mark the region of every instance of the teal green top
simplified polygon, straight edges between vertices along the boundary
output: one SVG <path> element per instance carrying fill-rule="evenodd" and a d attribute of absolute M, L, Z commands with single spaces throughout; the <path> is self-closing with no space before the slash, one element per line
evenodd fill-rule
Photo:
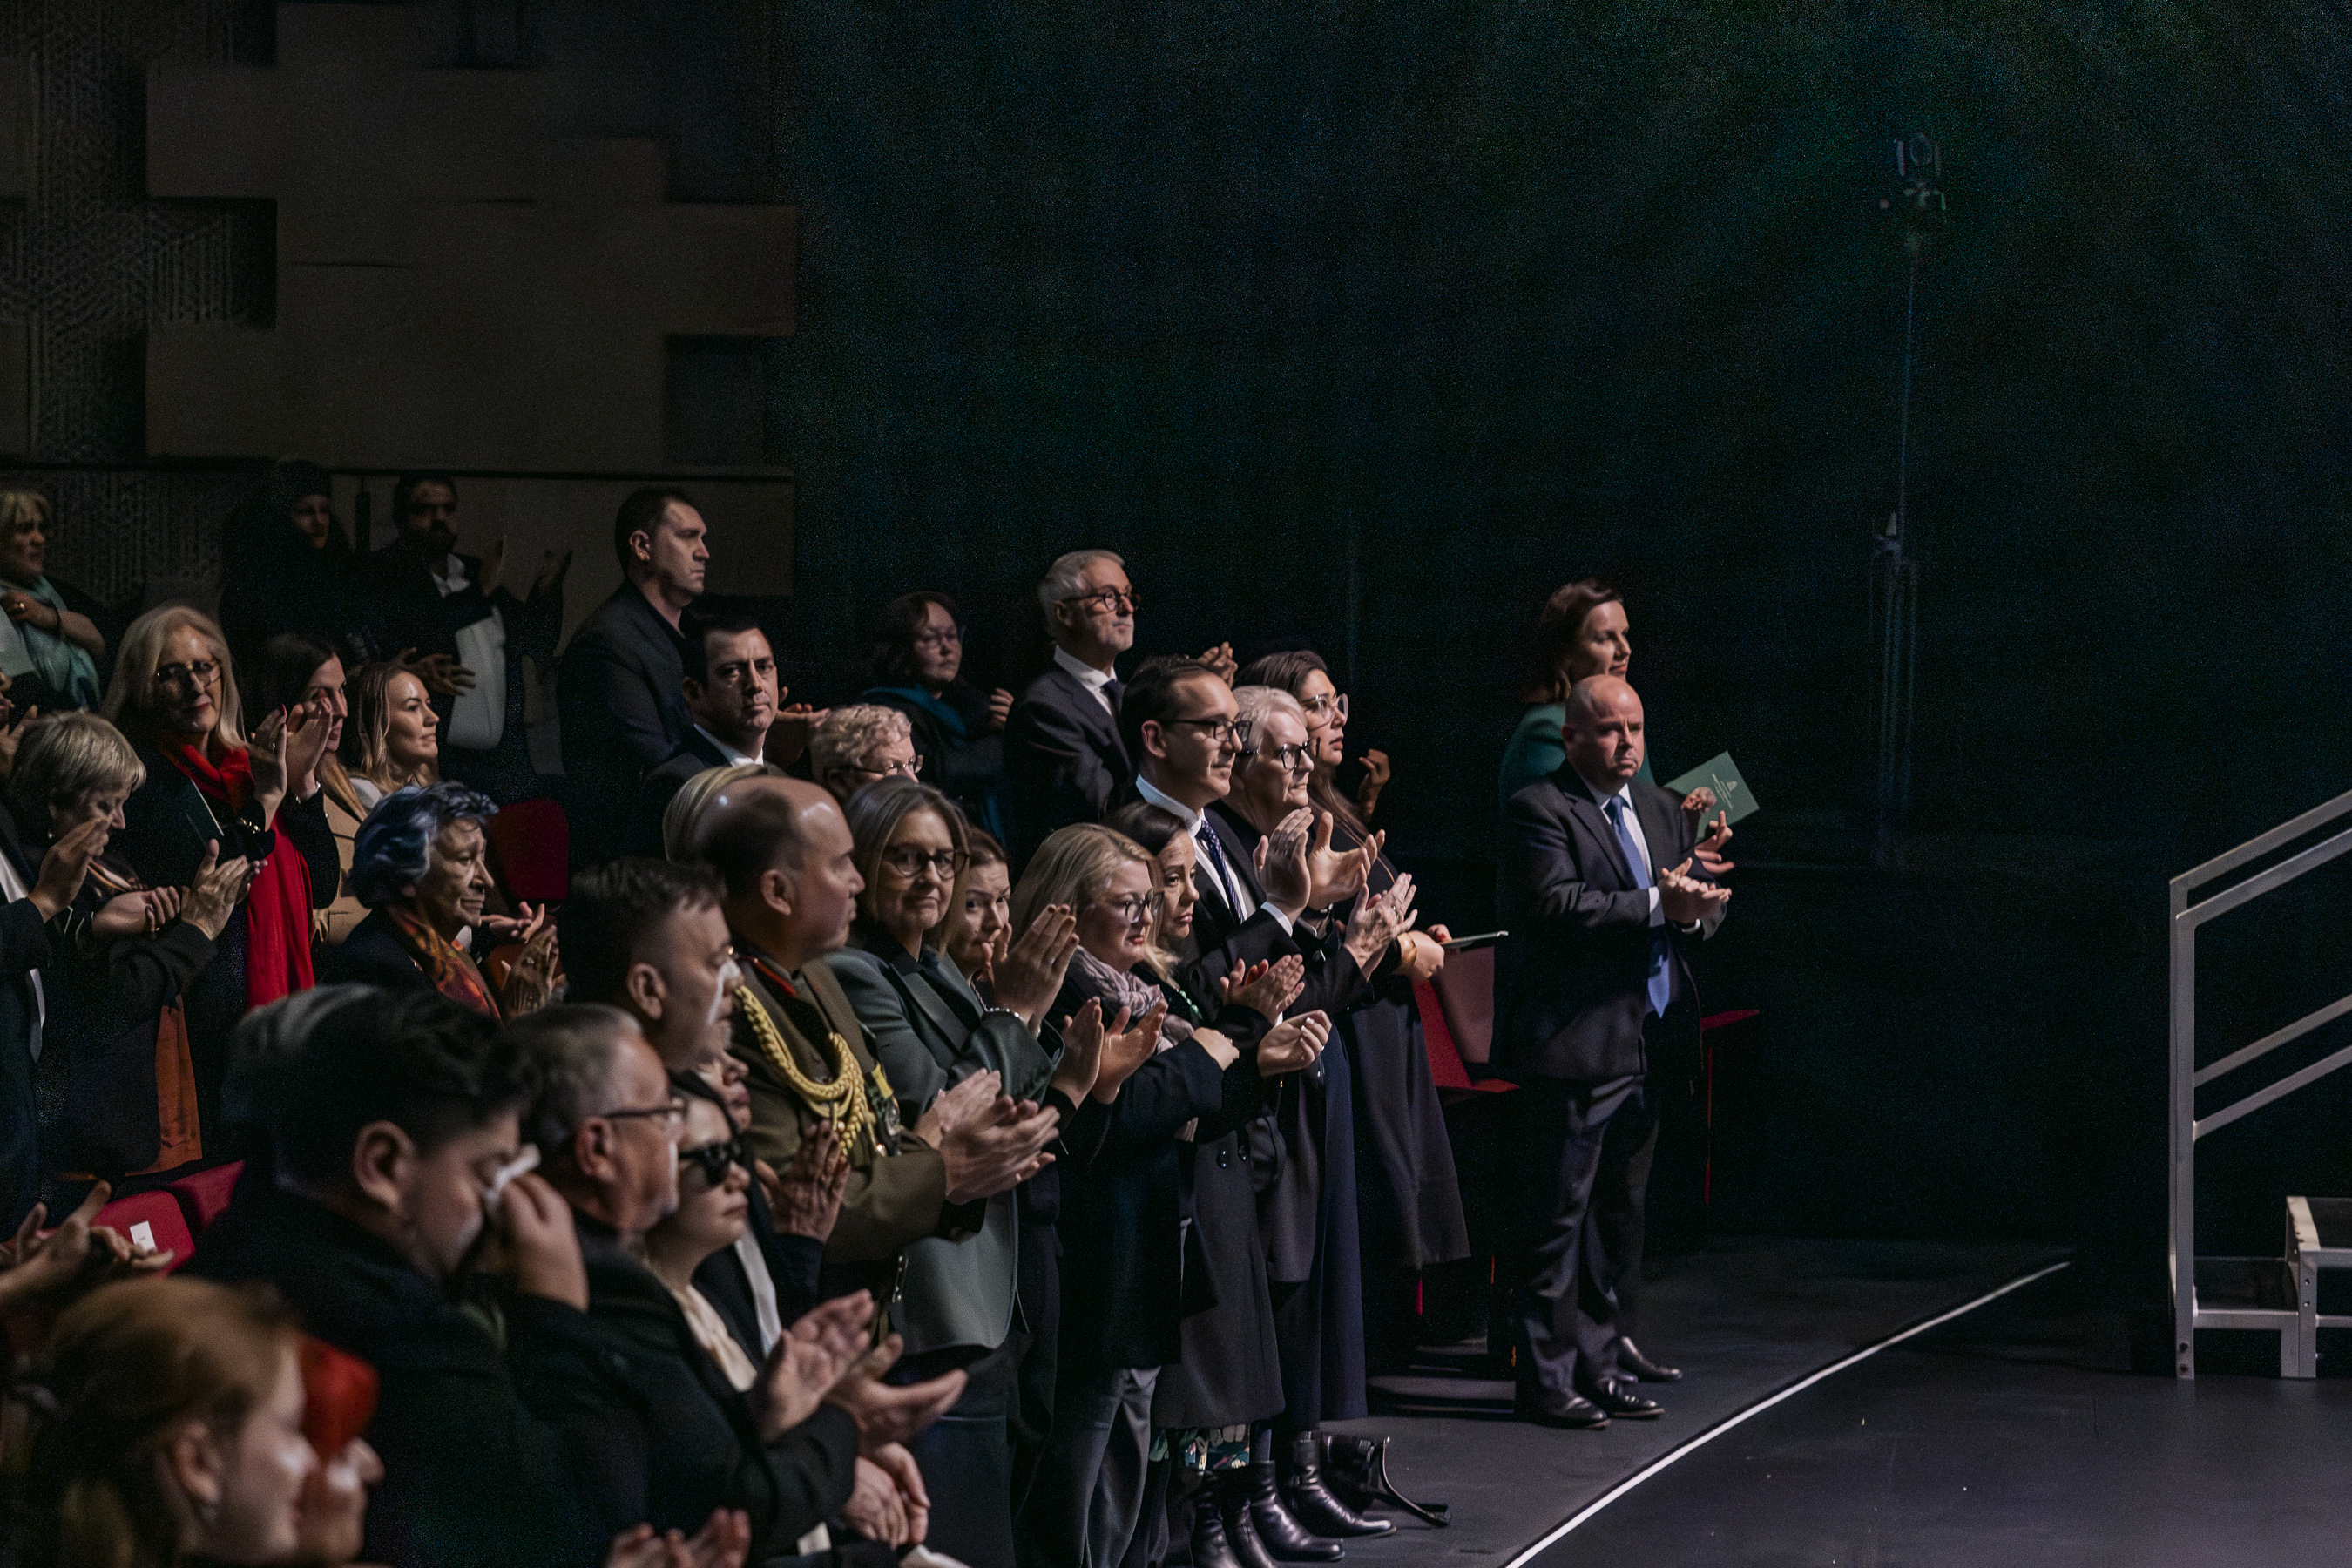
<path fill-rule="evenodd" d="M 1527 708 L 1507 744 L 1498 775 L 1498 804 L 1504 804 L 1521 790 L 1558 771 L 1567 759 L 1560 733 L 1565 712 L 1565 703 L 1535 704 Z M 1655 783 L 1646 751 L 1638 776 L 1645 782 Z"/>

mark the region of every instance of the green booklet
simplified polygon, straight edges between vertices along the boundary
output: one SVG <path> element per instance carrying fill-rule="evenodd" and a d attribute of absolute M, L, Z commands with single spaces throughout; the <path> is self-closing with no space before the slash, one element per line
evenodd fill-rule
<path fill-rule="evenodd" d="M 1667 783 L 1664 787 L 1684 796 L 1701 786 L 1713 790 L 1718 805 L 1708 814 L 1710 822 L 1720 815 L 1736 824 L 1758 809 L 1757 803 L 1727 751 L 1687 773 Z"/>

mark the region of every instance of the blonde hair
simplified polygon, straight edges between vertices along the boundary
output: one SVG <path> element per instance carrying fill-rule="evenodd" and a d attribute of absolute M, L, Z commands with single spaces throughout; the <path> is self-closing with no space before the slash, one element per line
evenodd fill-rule
<path fill-rule="evenodd" d="M 1129 837 L 1101 824 L 1076 824 L 1050 834 L 1031 859 L 1012 896 L 1011 930 L 1015 937 L 1027 931 L 1038 914 L 1051 904 L 1066 904 L 1077 913 L 1100 901 L 1119 868 L 1132 862 L 1145 865 L 1151 888 L 1156 891 L 1160 869 L 1157 858 Z M 1160 945 L 1157 923 L 1147 953 L 1151 964 L 1164 974 L 1172 973 L 1177 961 Z"/>
<path fill-rule="evenodd" d="M 121 1282 L 102 1287 L 68 1310 L 58 1321 L 25 1386 L 37 1419 L 31 1458 L 30 1516 L 53 1535 L 27 1558 L 68 1568 L 167 1568 L 182 1561 L 181 1539 L 193 1509 L 169 1479 L 163 1459 L 168 1447 L 189 1422 L 202 1423 L 227 1443 L 278 1387 L 298 1343 L 289 1312 L 266 1286 L 234 1287 L 184 1277 Z"/>
<path fill-rule="evenodd" d="M 52 514 L 49 500 L 41 491 L 28 489 L 0 489 L 0 532 L 17 530 L 29 522 L 46 528 L 50 524 Z"/>
<path fill-rule="evenodd" d="M 764 762 L 730 764 L 706 769 L 690 777 L 666 805 L 660 827 L 664 858 L 681 862 L 699 859 L 704 818 L 714 798 L 728 786 L 751 778 L 786 776 L 784 770 Z"/>
<path fill-rule="evenodd" d="M 184 628 L 195 630 L 209 644 L 220 671 L 221 687 L 215 724 L 211 738 L 225 748 L 238 749 L 247 744 L 242 731 L 242 706 L 232 658 L 225 637 L 215 620 L 190 605 L 171 603 L 141 615 L 124 633 L 112 679 L 99 711 L 127 735 L 152 729 L 158 704 L 157 673 L 166 642 L 173 633 Z"/>
<path fill-rule="evenodd" d="M 349 710 L 341 747 L 343 765 L 349 774 L 366 777 L 387 794 L 403 787 L 429 785 L 439 781 L 437 761 L 425 763 L 410 776 L 398 776 L 389 753 L 388 739 L 392 705 L 388 689 L 392 680 L 404 675 L 416 680 L 429 700 L 430 693 L 420 676 L 394 662 L 380 661 L 362 666 L 349 680 L 347 688 Z"/>
<path fill-rule="evenodd" d="M 110 788 L 134 790 L 143 782 L 147 773 L 131 743 L 107 720 L 84 711 L 68 711 L 40 717 L 26 727 L 6 784 L 11 800 L 45 832 L 51 806 L 76 805 L 91 792 Z"/>
<path fill-rule="evenodd" d="M 813 730 L 809 744 L 812 772 L 821 784 L 835 772 L 861 765 L 861 760 L 884 744 L 896 741 L 911 741 L 911 726 L 907 716 L 897 709 L 876 704 L 852 704 L 834 708 Z"/>

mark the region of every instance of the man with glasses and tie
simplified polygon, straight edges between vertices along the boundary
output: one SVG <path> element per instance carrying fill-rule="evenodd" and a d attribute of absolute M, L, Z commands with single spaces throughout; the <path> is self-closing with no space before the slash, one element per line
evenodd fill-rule
<path fill-rule="evenodd" d="M 1078 550 L 1055 559 L 1035 593 L 1054 649 L 1050 666 L 1029 684 L 1014 705 L 1004 736 L 1015 859 L 1024 861 L 1050 833 L 1066 825 L 1098 820 L 1123 801 L 1135 764 L 1118 723 L 1124 689 L 1114 662 L 1134 646 L 1137 598 L 1119 555 L 1105 550 Z"/>
<path fill-rule="evenodd" d="M 1519 1415 L 1546 1425 L 1589 1427 L 1662 1414 L 1662 1406 L 1637 1392 L 1636 1378 L 1669 1381 L 1679 1375 L 1640 1356 L 1620 1324 L 1615 1283 L 1637 1260 L 1655 1116 L 1643 1084 L 1653 1052 L 1679 1039 L 1695 1055 L 1699 1008 L 1680 944 L 1712 932 L 1730 895 L 1693 865 L 1694 823 L 1673 795 L 1638 777 L 1644 755 L 1643 703 L 1625 680 L 1602 674 L 1578 680 L 1566 700 L 1564 765 L 1508 800 L 1499 835 L 1500 922 L 1510 932 L 1498 952 L 1496 1064 L 1523 1085 L 1528 1239 L 1514 1310 Z"/>

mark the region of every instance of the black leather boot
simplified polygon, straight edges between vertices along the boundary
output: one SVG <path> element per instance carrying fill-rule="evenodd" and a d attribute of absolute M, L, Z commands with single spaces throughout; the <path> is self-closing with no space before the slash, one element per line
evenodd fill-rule
<path fill-rule="evenodd" d="M 1355 1508 L 1400 1507 L 1437 1528 L 1450 1525 L 1450 1508 L 1444 1502 L 1422 1503 L 1404 1496 L 1394 1485 L 1388 1473 L 1386 1462 L 1390 1438 L 1325 1433 L 1323 1437 L 1327 1483 L 1335 1494 Z"/>
<path fill-rule="evenodd" d="M 1234 1554 L 1223 1526 L 1218 1493 L 1213 1485 L 1205 1485 L 1193 1496 L 1191 1531 L 1191 1559 L 1194 1568 L 1244 1568 L 1239 1559 Z"/>
<path fill-rule="evenodd" d="M 1251 1506 L 1252 1479 L 1247 1468 L 1220 1472 L 1214 1478 L 1216 1503 L 1228 1548 L 1240 1568 L 1276 1568 L 1274 1561 L 1255 1530 Z"/>
<path fill-rule="evenodd" d="M 1282 1497 L 1299 1523 L 1317 1535 L 1340 1539 L 1385 1535 L 1396 1528 L 1390 1520 L 1368 1518 L 1348 1508 L 1326 1487 L 1321 1475 L 1321 1447 L 1318 1432 L 1297 1433 L 1287 1440 L 1287 1475 L 1281 1488 Z"/>
<path fill-rule="evenodd" d="M 1334 1562 L 1346 1555 L 1340 1542 L 1323 1539 L 1310 1532 L 1286 1505 L 1277 1489 L 1276 1467 L 1271 1460 L 1252 1463 L 1247 1473 L 1251 1479 L 1249 1507 L 1255 1533 L 1271 1556 L 1284 1562 Z"/>

